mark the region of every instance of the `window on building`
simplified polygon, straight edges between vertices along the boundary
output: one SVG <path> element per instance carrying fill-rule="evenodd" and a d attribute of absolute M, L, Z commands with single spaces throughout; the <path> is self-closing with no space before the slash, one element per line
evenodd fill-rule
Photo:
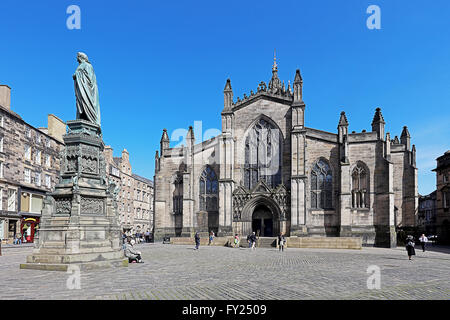
<path fill-rule="evenodd" d="M 352 208 L 369 208 L 368 174 L 367 170 L 362 163 L 358 163 L 352 172 Z"/>
<path fill-rule="evenodd" d="M 8 211 L 16 211 L 16 190 L 12 189 L 8 189 Z"/>
<path fill-rule="evenodd" d="M 263 119 L 260 119 L 249 132 L 245 141 L 245 155 L 244 176 L 245 186 L 248 190 L 252 188 L 262 179 L 273 188 L 277 186 L 281 183 L 281 147 L 282 137 L 279 129 L 273 124 Z"/>
<path fill-rule="evenodd" d="M 36 141 L 37 143 L 41 143 L 41 136 L 38 132 L 36 135 Z"/>
<path fill-rule="evenodd" d="M 173 208 L 174 214 L 182 214 L 183 212 L 183 179 L 181 175 L 178 175 L 175 180 L 174 183 L 173 204 Z"/>
<path fill-rule="evenodd" d="M 35 175 L 35 183 L 37 186 L 41 186 L 41 174 L 40 172 L 36 172 Z"/>
<path fill-rule="evenodd" d="M 4 178 L 3 167 L 3 161 L 0 161 L 0 178 Z"/>
<path fill-rule="evenodd" d="M 29 127 L 26 127 L 25 132 L 26 137 L 30 138 L 32 137 L 31 130 Z"/>
<path fill-rule="evenodd" d="M 0 116 L 0 127 L 4 127 L 4 116 Z"/>
<path fill-rule="evenodd" d="M 45 175 L 45 183 L 46 187 L 50 189 L 51 187 L 51 179 L 50 175 Z"/>
<path fill-rule="evenodd" d="M 45 163 L 46 167 L 50 167 L 51 165 L 51 159 L 50 155 L 45 155 Z"/>
<path fill-rule="evenodd" d="M 37 165 L 41 165 L 42 154 L 40 150 L 37 150 L 35 156 L 35 162 Z"/>
<path fill-rule="evenodd" d="M 45 146 L 49 148 L 51 147 L 51 143 L 49 138 L 45 138 Z"/>
<path fill-rule="evenodd" d="M 450 208 L 450 191 L 443 191 L 443 207 L 446 208 Z"/>
<path fill-rule="evenodd" d="M 27 160 L 31 160 L 31 146 L 29 145 L 25 145 L 25 159 Z"/>
<path fill-rule="evenodd" d="M 0 137 L 0 152 L 4 152 L 3 146 L 4 144 L 4 137 Z"/>
<path fill-rule="evenodd" d="M 3 188 L 0 188 L 0 210 L 3 210 Z"/>
<path fill-rule="evenodd" d="M 311 208 L 315 208 L 328 209 L 332 208 L 332 174 L 331 169 L 328 163 L 325 160 L 321 159 L 317 161 L 311 172 Z"/>
<path fill-rule="evenodd" d="M 31 170 L 29 168 L 25 168 L 24 171 L 24 181 L 27 183 L 31 183 Z"/>
<path fill-rule="evenodd" d="M 200 178 L 200 188 L 199 192 L 200 198 L 200 211 L 218 211 L 218 181 L 217 176 L 214 170 L 208 165 L 203 172 Z"/>

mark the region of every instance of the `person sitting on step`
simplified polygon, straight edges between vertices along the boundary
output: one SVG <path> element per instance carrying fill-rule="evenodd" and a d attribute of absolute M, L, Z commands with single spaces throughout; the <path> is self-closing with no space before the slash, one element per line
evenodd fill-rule
<path fill-rule="evenodd" d="M 132 238 L 127 238 L 127 243 L 124 251 L 125 257 L 127 257 L 129 261 L 129 263 L 143 263 L 141 256 L 141 252 L 134 249 L 135 240 L 131 239 Z"/>

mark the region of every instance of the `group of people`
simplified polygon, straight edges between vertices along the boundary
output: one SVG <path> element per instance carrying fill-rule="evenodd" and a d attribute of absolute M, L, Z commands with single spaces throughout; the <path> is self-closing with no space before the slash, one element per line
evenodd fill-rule
<path fill-rule="evenodd" d="M 127 243 L 125 242 L 126 238 L 129 237 L 133 239 L 134 239 L 135 243 L 139 244 L 140 243 L 144 242 L 146 243 L 150 243 L 151 241 L 151 234 L 149 230 L 148 229 L 145 233 L 139 232 L 137 232 L 134 234 L 122 232 L 122 236 L 123 244 Z"/>
<path fill-rule="evenodd" d="M 406 241 L 406 252 L 407 250 L 409 260 L 412 260 L 412 256 L 415 255 L 415 241 L 413 236 L 412 235 L 408 235 Z M 428 242 L 428 238 L 423 233 L 419 239 L 423 252 L 425 252 L 426 244 Z"/>
<path fill-rule="evenodd" d="M 247 236 L 248 247 L 253 250 L 257 247 L 256 246 L 257 237 L 255 232 L 251 232 L 253 233 Z M 286 244 L 286 239 L 284 235 L 284 233 L 280 233 L 278 237 L 278 243 L 279 251 L 284 251 L 284 248 Z M 198 250 L 200 245 L 200 235 L 197 231 L 194 237 L 195 243 L 195 250 Z M 240 245 L 240 239 L 238 234 L 236 233 L 234 237 L 233 246 L 234 248 L 238 248 Z M 209 245 L 213 244 L 214 236 L 215 236 L 213 231 L 211 231 L 209 235 L 209 241 L 208 245 Z"/>

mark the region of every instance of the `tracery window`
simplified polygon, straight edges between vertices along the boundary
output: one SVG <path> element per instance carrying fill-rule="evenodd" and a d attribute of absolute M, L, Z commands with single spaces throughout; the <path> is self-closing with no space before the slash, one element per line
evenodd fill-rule
<path fill-rule="evenodd" d="M 174 214 L 182 214 L 183 212 L 183 179 L 181 175 L 178 175 L 175 180 L 174 183 L 173 203 L 173 210 Z"/>
<path fill-rule="evenodd" d="M 369 208 L 368 176 L 367 171 L 364 166 L 358 163 L 352 172 L 352 208 Z"/>
<path fill-rule="evenodd" d="M 202 211 L 218 211 L 218 181 L 217 176 L 214 170 L 208 165 L 203 172 L 200 177 L 199 190 L 199 195 L 200 205 L 199 209 Z"/>
<path fill-rule="evenodd" d="M 280 130 L 271 123 L 261 118 L 253 127 L 248 134 L 246 139 L 245 146 L 244 184 L 247 189 L 253 188 L 260 179 L 264 179 L 268 186 L 274 188 L 281 183 L 281 147 L 282 139 Z"/>
<path fill-rule="evenodd" d="M 321 159 L 317 161 L 311 172 L 311 208 L 330 209 L 332 208 L 332 172 L 330 166 L 325 160 Z"/>

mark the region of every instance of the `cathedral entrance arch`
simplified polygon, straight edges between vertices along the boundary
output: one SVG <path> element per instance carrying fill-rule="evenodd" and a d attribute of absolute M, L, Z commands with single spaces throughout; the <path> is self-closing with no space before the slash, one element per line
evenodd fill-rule
<path fill-rule="evenodd" d="M 252 218 L 252 231 L 258 235 L 262 237 L 270 237 L 274 236 L 273 231 L 273 215 L 269 208 L 263 204 L 256 207 L 253 213 Z"/>
<path fill-rule="evenodd" d="M 274 200 L 264 195 L 259 195 L 249 200 L 244 207 L 242 211 L 242 221 L 245 222 L 246 228 L 243 230 L 244 234 L 250 234 L 254 232 L 258 234 L 262 237 L 270 237 L 278 235 L 280 231 L 280 208 Z"/>

